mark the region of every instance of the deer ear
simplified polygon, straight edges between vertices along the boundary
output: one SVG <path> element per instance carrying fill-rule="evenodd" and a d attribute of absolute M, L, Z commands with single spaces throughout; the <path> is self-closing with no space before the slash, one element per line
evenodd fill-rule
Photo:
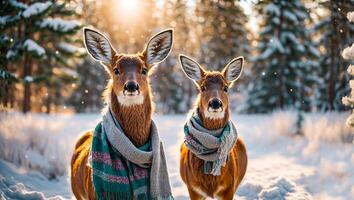
<path fill-rule="evenodd" d="M 173 41 L 173 31 L 172 29 L 168 29 L 158 33 L 150 39 L 146 47 L 144 52 L 146 61 L 148 65 L 148 66 L 152 66 L 161 62 L 168 56 L 171 50 Z"/>
<path fill-rule="evenodd" d="M 244 62 L 244 58 L 241 56 L 236 58 L 235 58 L 226 65 L 222 73 L 223 73 L 224 76 L 229 83 L 232 82 L 236 81 L 240 76 L 242 72 Z"/>
<path fill-rule="evenodd" d="M 203 68 L 194 60 L 186 56 L 181 54 L 179 57 L 182 68 L 187 77 L 194 81 L 198 81 L 201 80 L 205 72 Z"/>
<path fill-rule="evenodd" d="M 102 34 L 95 30 L 88 28 L 84 28 L 84 42 L 87 50 L 90 55 L 96 60 L 102 62 L 106 64 L 110 64 L 115 53 L 115 51 L 112 47 L 111 44 L 107 38 Z"/>

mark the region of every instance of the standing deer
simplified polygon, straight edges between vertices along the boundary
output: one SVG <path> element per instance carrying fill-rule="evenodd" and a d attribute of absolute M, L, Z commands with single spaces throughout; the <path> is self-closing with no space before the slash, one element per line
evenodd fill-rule
<path fill-rule="evenodd" d="M 131 55 L 118 53 L 104 35 L 92 29 L 84 28 L 84 42 L 89 55 L 104 66 L 110 77 L 104 96 L 106 103 L 110 106 L 103 117 L 103 121 L 92 131 L 87 132 L 77 141 L 71 161 L 71 187 L 76 199 L 153 199 L 157 197 L 172 198 L 168 179 L 167 169 L 163 153 L 163 148 L 160 143 L 155 125 L 151 118 L 153 110 L 152 96 L 148 76 L 151 69 L 166 58 L 171 50 L 173 33 L 171 29 L 164 30 L 151 38 L 143 52 Z M 120 149 L 123 145 L 128 150 Z M 167 183 L 160 183 L 163 179 Z M 103 139 L 105 143 L 101 144 Z"/>
<path fill-rule="evenodd" d="M 190 197 L 193 200 L 205 199 L 208 197 L 226 200 L 232 200 L 235 193 L 246 172 L 247 164 L 247 155 L 245 146 L 241 139 L 237 137 L 237 131 L 233 124 L 229 119 L 230 115 L 229 104 L 228 90 L 240 76 L 243 68 L 243 57 L 236 58 L 226 65 L 222 72 L 214 71 L 207 71 L 194 60 L 184 55 L 180 55 L 180 62 L 183 70 L 188 78 L 195 82 L 199 90 L 199 94 L 196 103 L 196 107 L 191 117 L 187 122 L 184 128 L 185 136 L 185 142 L 181 145 L 180 172 L 183 181 L 187 185 Z"/>

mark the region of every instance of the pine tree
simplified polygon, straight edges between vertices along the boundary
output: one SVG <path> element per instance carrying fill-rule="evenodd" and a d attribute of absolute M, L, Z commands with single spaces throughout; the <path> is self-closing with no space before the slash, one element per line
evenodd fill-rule
<path fill-rule="evenodd" d="M 198 24 L 197 28 L 199 33 L 198 38 L 201 42 L 200 47 L 200 62 L 215 70 L 221 70 L 225 65 L 229 61 L 235 57 L 241 55 L 247 58 L 250 53 L 250 49 L 248 35 L 248 31 L 246 28 L 246 24 L 248 19 L 243 10 L 237 1 L 231 0 L 210 1 L 208 0 L 198 0 L 196 3 L 196 9 L 195 11 Z"/>
<path fill-rule="evenodd" d="M 77 67 L 77 71 L 79 78 L 78 82 L 72 85 L 75 90 L 71 95 L 70 99 L 68 101 L 70 105 L 74 107 L 77 112 L 97 112 L 103 108 L 102 94 L 105 88 L 106 82 L 108 79 L 107 75 L 108 75 L 105 71 L 103 67 L 99 66 L 91 58 L 87 57 L 83 60 L 85 61 Z"/>
<path fill-rule="evenodd" d="M 81 24 L 77 21 L 67 19 L 76 15 L 74 9 L 68 7 L 69 1 L 45 1 L 41 2 L 35 1 L 26 1 L 26 3 L 19 2 L 15 0 L 1 1 L 1 6 L 0 29 L 3 35 L 0 41 L 1 51 L 1 67 L 3 74 L 17 74 L 10 78 L 7 76 L 6 80 L 17 78 L 15 79 L 23 84 L 23 99 L 22 108 L 23 112 L 27 112 L 31 110 L 31 99 L 35 99 L 40 105 L 41 99 L 40 95 L 36 95 L 35 98 L 31 98 L 33 89 L 39 90 L 44 87 L 49 91 L 54 89 L 59 90 L 58 84 L 67 83 L 72 81 L 72 71 L 69 58 L 77 55 L 77 48 L 71 44 L 76 42 L 72 37 L 80 28 Z M 4 94 L 8 97 L 8 92 L 14 92 L 9 90 Z M 51 85 L 54 80 L 57 84 Z M 6 45 L 9 41 L 11 45 Z"/>
<path fill-rule="evenodd" d="M 292 107 L 298 109 L 307 111 L 311 109 L 311 98 L 313 85 L 317 82 L 316 76 L 313 75 L 318 67 L 316 59 L 319 55 L 319 53 L 311 41 L 309 33 L 305 26 L 306 21 L 310 20 L 309 15 L 300 0 L 293 0 L 289 1 L 277 0 L 273 1 L 268 0 L 257 3 L 256 8 L 261 16 L 265 19 L 261 22 L 257 48 L 258 55 L 254 59 L 254 65 L 252 69 L 254 78 L 250 83 L 245 111 L 250 112 L 268 112 L 277 109 Z"/>
<path fill-rule="evenodd" d="M 349 84 L 351 89 L 351 93 L 349 95 L 342 98 L 342 101 L 345 106 L 349 106 L 352 110 L 352 114 L 348 117 L 347 122 L 346 122 L 349 127 L 354 127 L 354 79 L 350 79 Z M 342 57 L 345 59 L 354 61 L 354 43 L 352 43 L 352 45 L 344 49 L 343 53 L 342 51 Z M 352 64 L 348 67 L 347 71 L 349 75 L 354 76 L 354 65 Z M 347 14 L 347 17 L 350 22 L 354 23 L 354 12 L 351 12 Z"/>
<path fill-rule="evenodd" d="M 341 110 L 345 109 L 344 105 L 341 102 L 341 98 L 348 93 L 349 89 L 347 85 L 349 78 L 345 71 L 347 66 L 349 65 L 349 61 L 344 60 L 340 55 L 340 52 L 345 48 L 347 44 L 354 42 L 354 24 L 350 23 L 346 18 L 346 13 L 350 11 L 354 8 L 354 0 L 326 0 L 319 5 L 321 9 L 326 11 L 326 15 L 315 25 L 314 29 L 320 36 L 319 44 L 321 51 L 320 65 L 321 67 L 318 76 L 322 78 L 322 82 L 318 85 L 318 89 L 316 93 L 317 107 L 321 110 Z"/>
<path fill-rule="evenodd" d="M 180 68 L 178 57 L 180 53 L 186 54 L 194 52 L 196 48 L 195 42 L 192 37 L 193 34 L 191 29 L 192 21 L 188 16 L 189 11 L 186 4 L 187 0 L 169 0 L 164 2 L 160 23 L 160 27 L 170 27 L 174 29 L 174 40 L 173 49 L 170 54 L 164 62 L 160 64 L 151 77 L 156 80 L 152 81 L 155 94 L 154 93 L 155 101 L 160 102 L 156 106 L 157 111 L 164 113 L 180 113 L 188 111 L 191 107 L 194 87 L 185 77 Z"/>

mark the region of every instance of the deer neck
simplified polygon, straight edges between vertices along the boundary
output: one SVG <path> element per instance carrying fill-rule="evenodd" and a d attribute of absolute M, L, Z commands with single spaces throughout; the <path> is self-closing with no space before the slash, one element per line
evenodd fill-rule
<path fill-rule="evenodd" d="M 123 106 L 119 103 L 115 93 L 111 90 L 110 100 L 113 114 L 123 130 L 125 134 L 135 146 L 139 147 L 146 143 L 150 138 L 151 121 L 152 113 L 152 102 L 149 92 L 144 98 L 144 103 L 140 105 L 127 106 Z"/>
<path fill-rule="evenodd" d="M 229 111 L 228 107 L 225 111 L 224 117 L 219 119 L 213 119 L 205 117 L 204 113 L 200 107 L 199 105 L 197 109 L 198 115 L 199 115 L 201 120 L 204 127 L 205 128 L 209 130 L 215 130 L 219 129 L 224 128 L 229 120 Z"/>

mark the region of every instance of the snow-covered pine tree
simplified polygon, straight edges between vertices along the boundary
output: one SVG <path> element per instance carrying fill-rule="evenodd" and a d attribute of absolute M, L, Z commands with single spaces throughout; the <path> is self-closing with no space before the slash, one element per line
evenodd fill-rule
<path fill-rule="evenodd" d="M 159 22 L 160 27 L 170 27 L 174 29 L 174 40 L 173 49 L 165 61 L 161 63 L 151 77 L 156 80 L 152 82 L 155 93 L 154 96 L 156 100 L 161 103 L 156 104 L 156 108 L 158 112 L 167 113 L 180 113 L 188 111 L 192 103 L 194 85 L 185 79 L 185 76 L 181 70 L 178 58 L 179 53 L 188 54 L 196 51 L 196 45 L 191 28 L 193 22 L 188 13 L 191 11 L 188 9 L 186 0 L 168 0 L 163 2 L 162 15 Z"/>
<path fill-rule="evenodd" d="M 94 61 L 90 57 L 86 57 L 82 63 L 77 66 L 78 80 L 73 86 L 75 89 L 71 95 L 68 101 L 67 101 L 69 105 L 74 107 L 77 112 L 96 112 L 100 111 L 103 107 L 102 95 L 101 95 L 105 88 L 106 80 L 108 80 L 108 75 L 102 66 L 100 66 Z"/>
<path fill-rule="evenodd" d="M 275 109 L 280 109 L 290 107 L 302 110 L 311 110 L 311 96 L 312 88 L 316 80 L 314 73 L 319 64 L 314 60 L 319 56 L 319 53 L 312 43 L 310 37 L 309 32 L 305 26 L 305 21 L 311 19 L 306 9 L 300 0 L 292 0 L 288 1 L 278 0 L 272 1 L 266 0 L 264 1 L 259 1 L 255 6 L 260 15 L 263 16 L 260 26 L 257 49 L 258 54 L 254 59 L 254 64 L 252 70 L 254 78 L 250 82 L 248 95 L 245 107 L 245 111 L 250 112 L 269 112 Z"/>
<path fill-rule="evenodd" d="M 351 89 L 351 93 L 347 96 L 343 97 L 342 100 L 343 104 L 350 107 L 352 110 L 352 112 L 350 116 L 348 117 L 346 122 L 347 126 L 352 127 L 354 127 L 354 79 L 350 79 L 349 84 Z M 351 46 L 348 47 L 343 50 L 342 55 L 343 58 L 349 60 L 354 61 L 354 43 L 352 43 Z M 348 66 L 348 67 L 347 71 L 349 75 L 354 76 L 354 66 L 352 61 L 352 64 Z M 348 20 L 352 23 L 354 23 L 354 11 L 350 12 L 348 12 L 347 16 Z"/>
<path fill-rule="evenodd" d="M 71 75 L 70 62 L 68 58 L 79 54 L 76 47 L 72 45 L 75 41 L 71 36 L 77 32 L 82 25 L 77 21 L 68 19 L 76 15 L 74 8 L 69 8 L 69 1 L 27 1 L 24 3 L 14 0 L 9 0 L 1 2 L 0 31 L 3 33 L 1 43 L 3 45 L 8 41 L 11 43 L 2 48 L 1 56 L 1 69 L 4 69 L 13 74 L 17 75 L 19 81 L 23 83 L 23 96 L 22 111 L 26 112 L 31 110 L 31 99 L 35 100 L 38 104 L 42 104 L 41 94 L 36 94 L 35 98 L 31 98 L 34 89 L 31 85 L 35 85 L 49 91 L 55 88 L 60 91 L 61 87 L 51 87 L 50 82 L 56 79 L 62 79 L 56 83 L 65 83 L 67 79 L 72 79 Z M 44 92 L 44 96 L 48 96 L 48 92 Z M 36 88 L 38 92 L 41 89 Z"/>
<path fill-rule="evenodd" d="M 346 68 L 349 64 L 349 61 L 340 56 L 340 52 L 349 44 L 354 43 L 354 24 L 349 22 L 346 18 L 346 13 L 350 11 L 354 8 L 354 0 L 343 0 L 339 1 L 333 0 L 326 0 L 319 4 L 320 5 L 321 13 L 325 13 L 321 20 L 315 25 L 314 29 L 320 36 L 319 44 L 321 51 L 319 75 L 317 76 L 321 77 L 322 81 L 318 86 L 318 90 L 316 92 L 316 101 L 317 107 L 321 110 L 342 110 L 346 108 L 341 102 L 341 98 L 348 93 L 349 89 L 347 85 L 349 78 L 348 74 L 346 72 Z"/>
<path fill-rule="evenodd" d="M 196 19 L 198 23 L 198 39 L 200 42 L 200 55 L 198 61 L 203 64 L 205 64 L 209 67 L 215 70 L 221 70 L 225 65 L 229 61 L 235 57 L 241 55 L 247 58 L 250 52 L 250 43 L 247 36 L 249 31 L 247 30 L 246 25 L 248 19 L 238 1 L 230 0 L 211 1 L 207 0 L 198 0 L 196 3 L 195 14 L 196 12 Z"/>

